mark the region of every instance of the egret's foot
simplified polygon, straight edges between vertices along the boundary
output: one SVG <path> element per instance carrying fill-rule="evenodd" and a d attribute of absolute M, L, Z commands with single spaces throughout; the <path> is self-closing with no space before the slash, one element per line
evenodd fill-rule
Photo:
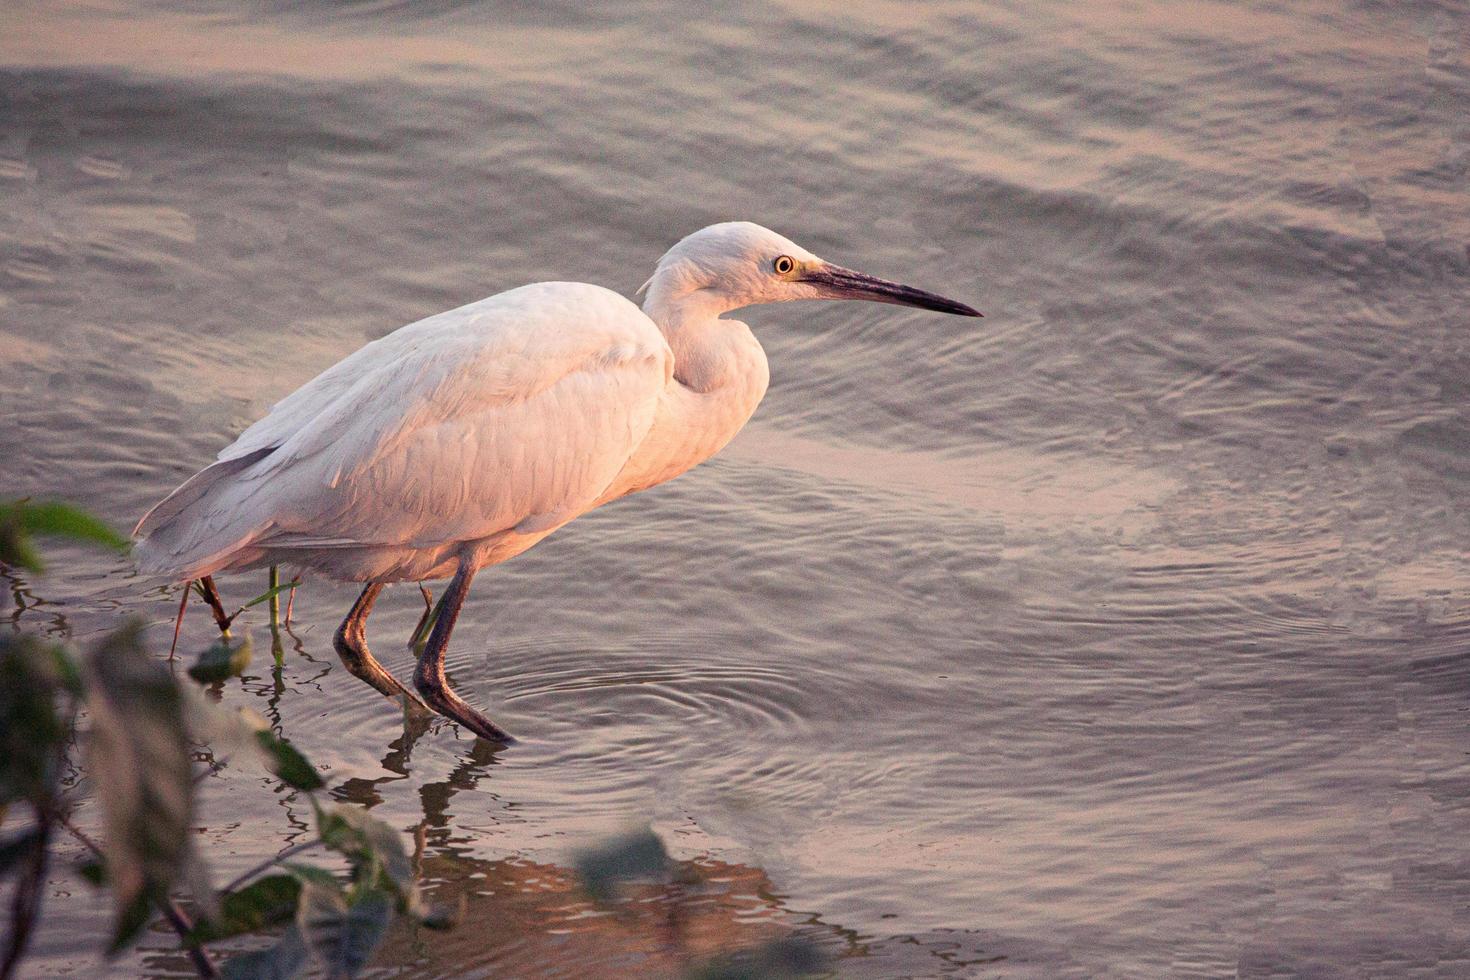
<path fill-rule="evenodd" d="M 414 674 L 415 686 L 427 704 L 440 714 L 457 722 L 484 739 L 503 744 L 513 743 L 514 738 L 467 704 L 450 688 L 444 666 L 446 647 L 475 572 L 475 565 L 462 560 L 449 585 L 441 596 L 438 614 L 431 614 L 432 627 Z"/>
<path fill-rule="evenodd" d="M 503 744 L 512 744 L 517 740 L 471 706 L 450 689 L 443 679 L 424 669 L 425 661 L 421 660 L 415 675 L 415 685 L 426 704 L 439 714 L 463 726 L 482 738 Z"/>
<path fill-rule="evenodd" d="M 334 648 L 347 670 L 393 701 L 401 700 L 406 710 L 428 713 L 429 709 L 405 686 L 373 657 L 367 646 L 364 622 L 383 586 L 379 583 L 370 583 L 364 589 L 347 617 L 339 627 L 334 636 Z"/>
<path fill-rule="evenodd" d="M 340 629 L 334 638 L 334 646 L 339 657 L 349 672 L 372 687 L 391 700 L 402 701 L 406 710 L 423 713 L 429 713 L 427 706 L 392 674 L 371 656 L 364 645 L 360 648 L 354 645 L 352 636 L 346 638 Z"/>

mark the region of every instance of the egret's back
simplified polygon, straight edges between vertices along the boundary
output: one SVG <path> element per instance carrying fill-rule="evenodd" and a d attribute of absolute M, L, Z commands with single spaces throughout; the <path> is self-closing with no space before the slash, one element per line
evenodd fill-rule
<path fill-rule="evenodd" d="M 384 580 L 432 577 L 463 544 L 504 535 L 543 535 L 593 505 L 646 435 L 672 373 L 673 357 L 659 329 L 633 304 L 610 290 L 581 283 L 541 283 L 522 287 L 410 324 L 360 349 L 279 402 L 206 467 L 148 513 L 136 528 L 139 567 L 183 579 L 270 561 L 315 567 L 341 578 Z"/>

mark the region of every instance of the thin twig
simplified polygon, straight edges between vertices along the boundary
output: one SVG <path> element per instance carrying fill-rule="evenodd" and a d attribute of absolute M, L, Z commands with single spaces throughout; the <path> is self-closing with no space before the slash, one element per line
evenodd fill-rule
<path fill-rule="evenodd" d="M 186 583 L 182 594 L 168 659 L 173 660 L 174 658 L 187 603 L 192 587 L 192 583 Z"/>
<path fill-rule="evenodd" d="M 208 761 L 205 768 L 194 775 L 193 780 L 194 785 L 198 785 L 208 778 L 224 770 L 230 761 L 230 756 L 221 759 Z"/>
<path fill-rule="evenodd" d="M 223 894 L 228 894 L 258 875 L 290 857 L 314 847 L 321 846 L 323 842 L 319 839 L 304 842 L 294 845 L 249 869 L 236 877 L 223 890 Z"/>
<path fill-rule="evenodd" d="M 174 899 L 169 898 L 159 906 L 163 913 L 180 937 L 190 958 L 200 975 L 211 980 L 220 976 L 219 971 L 205 949 L 195 940 L 191 940 L 190 936 L 194 927 L 192 922 Z"/>
<path fill-rule="evenodd" d="M 197 941 L 190 937 L 195 925 L 174 899 L 167 897 L 155 903 L 180 938 L 190 959 L 199 975 L 206 978 L 218 978 L 220 973 L 208 954 Z M 104 858 L 101 848 L 63 815 L 57 821 L 97 857 Z"/>
<path fill-rule="evenodd" d="M 94 856 L 100 859 L 104 857 L 100 846 L 87 835 L 73 824 L 68 818 L 61 817 L 58 822 L 80 842 L 90 850 Z"/>

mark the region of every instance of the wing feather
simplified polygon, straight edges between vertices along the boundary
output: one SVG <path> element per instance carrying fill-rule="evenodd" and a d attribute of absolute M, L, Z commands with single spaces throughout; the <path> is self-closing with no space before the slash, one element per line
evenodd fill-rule
<path fill-rule="evenodd" d="M 524 534 L 556 527 L 593 505 L 647 434 L 672 373 L 673 356 L 658 329 L 638 308 L 616 293 L 583 284 L 545 283 L 521 288 L 411 325 L 361 349 L 280 402 L 219 456 L 242 463 L 171 519 L 192 521 L 200 535 L 172 535 L 188 545 L 174 550 L 172 565 L 195 572 L 201 559 L 229 568 L 232 555 L 255 558 L 272 549 L 431 548 L 520 528 Z"/>

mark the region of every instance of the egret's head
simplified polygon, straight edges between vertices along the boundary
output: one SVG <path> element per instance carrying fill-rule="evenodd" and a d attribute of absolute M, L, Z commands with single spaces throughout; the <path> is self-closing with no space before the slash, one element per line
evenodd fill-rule
<path fill-rule="evenodd" d="M 941 296 L 830 264 L 778 234 L 751 222 L 728 222 L 712 225 L 686 236 L 662 257 L 653 275 L 640 290 L 648 292 L 644 310 L 667 309 L 675 305 L 694 308 L 713 315 L 751 305 L 802 299 L 853 299 L 899 304 L 967 316 L 982 316 L 970 307 Z"/>

